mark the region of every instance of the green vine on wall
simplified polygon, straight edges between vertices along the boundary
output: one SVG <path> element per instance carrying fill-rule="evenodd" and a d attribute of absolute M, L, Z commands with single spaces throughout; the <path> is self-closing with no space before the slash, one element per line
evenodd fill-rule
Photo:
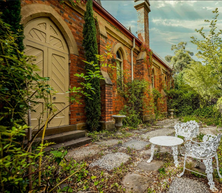
<path fill-rule="evenodd" d="M 149 45 L 143 43 L 141 46 L 141 52 L 145 51 L 146 53 L 146 58 L 144 58 L 145 63 L 147 64 L 148 72 L 149 76 L 151 76 L 151 71 L 153 64 L 153 57 L 152 59 L 153 53 L 152 51 L 149 47 Z"/>

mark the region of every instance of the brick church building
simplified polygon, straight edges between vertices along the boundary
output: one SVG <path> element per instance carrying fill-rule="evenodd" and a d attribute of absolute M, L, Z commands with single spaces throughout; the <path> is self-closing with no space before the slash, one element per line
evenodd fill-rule
<path fill-rule="evenodd" d="M 83 36 L 84 13 L 86 8 L 85 4 L 80 4 L 73 6 L 67 1 L 61 3 L 57 0 L 22 0 L 21 21 L 24 26 L 24 31 L 25 37 L 24 42 L 26 54 L 36 56 L 36 63 L 40 69 L 40 75 L 50 77 L 50 84 L 57 92 L 53 98 L 53 102 L 58 110 L 69 104 L 67 90 L 76 85 L 81 81 L 73 74 L 84 72 L 84 50 L 82 46 Z M 111 45 L 111 52 L 120 65 L 122 70 L 127 70 L 131 81 L 135 79 L 143 79 L 150 82 L 150 89 L 156 88 L 162 95 L 164 102 L 158 107 L 161 112 L 166 113 L 167 109 L 165 94 L 163 90 L 163 82 L 169 90 L 172 82 L 171 69 L 163 59 L 162 59 L 154 52 L 152 59 L 152 63 L 151 76 L 148 72 L 148 67 L 144 59 L 146 58 L 146 52 L 141 50 L 143 44 L 149 45 L 149 19 L 150 5 L 148 0 L 139 1 L 135 0 L 135 8 L 138 13 L 138 38 L 134 35 L 106 10 L 102 7 L 101 2 L 93 0 L 94 15 L 97 21 L 97 32 L 98 48 L 99 54 L 104 54 L 106 44 Z M 114 121 L 112 115 L 118 114 L 124 105 L 124 99 L 118 94 L 115 79 L 112 81 L 105 67 L 101 71 L 105 79 L 101 84 L 102 110 L 101 122 L 104 129 L 111 129 L 114 125 Z M 49 127 L 63 127 L 68 125 L 72 125 L 79 129 L 83 128 L 86 118 L 83 104 L 74 104 L 61 113 L 50 123 Z M 32 114 L 32 125 L 37 124 L 39 112 L 43 109 L 43 104 L 41 103 L 35 107 L 36 112 Z M 145 121 L 152 119 L 154 111 L 144 112 L 143 118 Z"/>

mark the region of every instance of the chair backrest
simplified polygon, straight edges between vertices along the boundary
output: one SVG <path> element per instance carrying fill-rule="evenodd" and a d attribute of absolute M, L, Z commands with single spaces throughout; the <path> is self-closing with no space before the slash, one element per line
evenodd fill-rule
<path fill-rule="evenodd" d="M 175 132 L 175 136 L 177 137 L 179 135 L 185 137 L 185 140 L 190 140 L 195 137 L 199 134 L 199 126 L 197 122 L 195 121 L 189 121 L 185 123 L 178 123 L 174 126 Z"/>
<path fill-rule="evenodd" d="M 202 143 L 199 143 L 193 144 L 192 151 L 193 153 L 196 157 L 205 158 L 205 159 L 208 158 L 215 156 L 215 155 L 217 152 L 218 147 L 220 143 L 221 138 L 221 134 L 217 135 L 218 136 L 208 134 L 206 135 L 204 135 Z"/>

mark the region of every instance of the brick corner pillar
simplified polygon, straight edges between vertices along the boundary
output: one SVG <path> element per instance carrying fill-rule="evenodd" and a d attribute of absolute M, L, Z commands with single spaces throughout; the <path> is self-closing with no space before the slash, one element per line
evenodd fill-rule
<path fill-rule="evenodd" d="M 149 46 L 149 19 L 148 15 L 150 11 L 151 11 L 150 6 L 149 0 L 134 0 L 135 4 L 134 8 L 137 10 L 138 15 L 138 19 L 137 23 L 138 27 L 138 38 L 143 42 Z"/>
<path fill-rule="evenodd" d="M 144 94 L 145 95 L 144 99 L 143 116 L 143 121 L 146 122 L 151 122 L 155 119 L 154 108 L 153 110 L 152 99 L 151 87 L 150 83 L 151 81 L 151 77 L 149 77 L 148 71 L 148 67 L 146 61 L 145 63 L 146 53 L 144 50 L 142 53 L 141 51 L 137 57 L 136 62 L 136 63 L 134 66 L 134 75 L 135 79 L 142 80 L 144 80 L 149 83 L 148 88 L 148 92 L 145 91 Z"/>
<path fill-rule="evenodd" d="M 102 70 L 101 71 L 101 72 L 104 78 L 105 79 L 101 81 L 101 102 L 102 106 L 101 111 L 101 128 L 104 130 L 112 130 L 115 128 L 115 124 L 112 117 L 113 113 L 113 94 L 112 89 L 113 91 L 113 85 L 111 80 L 107 72 Z"/>

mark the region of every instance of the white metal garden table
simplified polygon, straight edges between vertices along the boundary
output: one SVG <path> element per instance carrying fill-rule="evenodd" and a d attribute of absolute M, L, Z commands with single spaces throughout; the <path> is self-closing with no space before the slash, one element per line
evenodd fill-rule
<path fill-rule="evenodd" d="M 150 163 L 153 160 L 154 152 L 155 145 L 164 146 L 172 147 L 173 153 L 174 163 L 177 168 L 179 164 L 178 161 L 178 145 L 181 145 L 183 142 L 184 141 L 180 138 L 175 137 L 171 136 L 156 136 L 158 137 L 154 137 L 149 140 L 152 145 L 151 146 L 151 156 L 149 160 L 146 162 Z"/>

